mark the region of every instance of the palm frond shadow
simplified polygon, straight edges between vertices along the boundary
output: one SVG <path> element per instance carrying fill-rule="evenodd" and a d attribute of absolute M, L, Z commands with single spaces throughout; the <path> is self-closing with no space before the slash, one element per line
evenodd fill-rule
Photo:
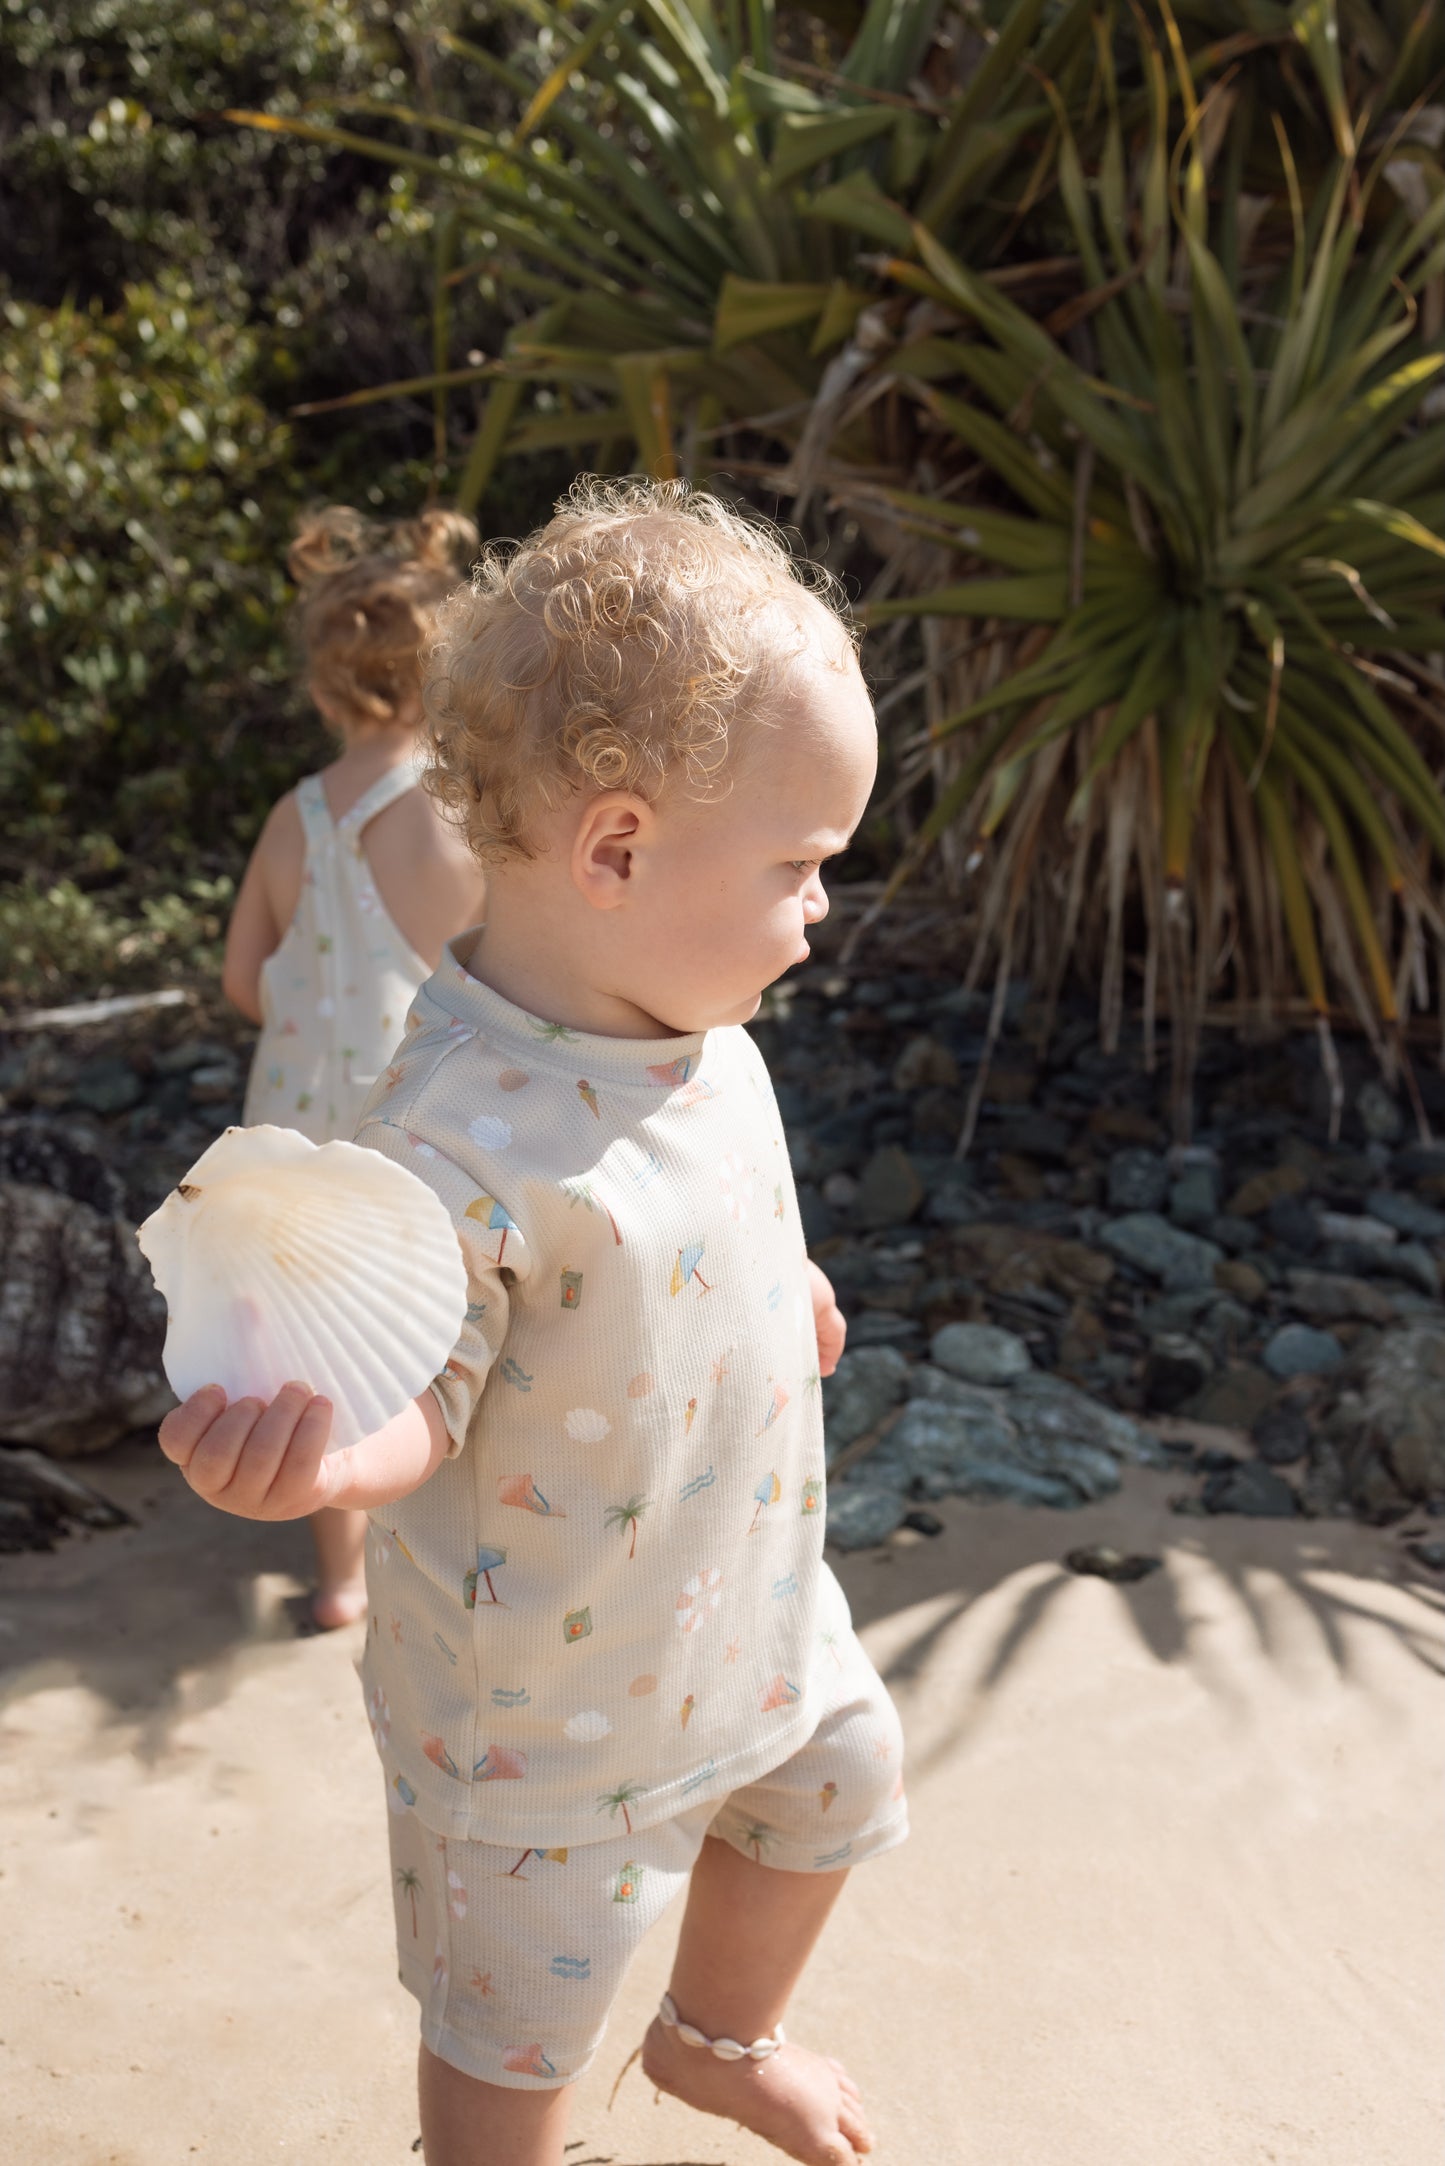
<path fill-rule="evenodd" d="M 1214 1698 L 1236 1698 L 1228 1666 L 1210 1648 L 1216 1620 L 1196 1612 L 1200 1564 L 1205 1565 L 1213 1608 L 1234 1605 L 1259 1653 L 1282 1667 L 1299 1662 L 1302 1620 L 1313 1631 L 1334 1675 L 1342 1681 L 1355 1674 L 1366 1635 L 1384 1632 L 1414 1661 L 1445 1678 L 1445 1593 L 1391 1535 L 1348 1523 L 1244 1522 L 1182 1523 L 1168 1513 L 1162 1493 L 1146 1517 L 1132 1498 L 1127 1546 L 1163 1556 L 1163 1567 L 1143 1580 L 1109 1589 L 1142 1649 L 1159 1665 L 1191 1666 Z M 844 1559 L 840 1571 L 860 1630 L 916 1606 L 923 1613 L 901 1642 L 894 1633 L 881 1667 L 887 1683 L 905 1696 L 931 1670 L 965 1618 L 989 1601 L 991 1642 L 974 1641 L 969 1683 L 938 1741 L 910 1755 L 915 1774 L 934 1766 L 971 1733 L 1079 1580 L 1061 1561 L 1067 1550 L 1094 1541 L 1120 1542 L 1119 1522 L 1107 1503 L 1076 1515 L 953 1506 L 945 1539 L 909 1550 L 891 1567 L 876 1560 Z M 986 1551 L 977 1542 L 981 1525 L 997 1532 Z M 1369 1590 L 1389 1591 L 1392 1601 L 1375 1607 Z"/>

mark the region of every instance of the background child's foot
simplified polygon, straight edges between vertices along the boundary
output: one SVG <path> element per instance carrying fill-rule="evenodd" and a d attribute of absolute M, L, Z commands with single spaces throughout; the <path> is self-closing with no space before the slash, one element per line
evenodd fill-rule
<path fill-rule="evenodd" d="M 345 1582 L 335 1586 L 318 1588 L 310 1599 L 309 1614 L 314 1628 L 321 1631 L 337 1629 L 361 1620 L 367 1612 L 367 1591 L 364 1579 L 356 1582 Z"/>
<path fill-rule="evenodd" d="M 873 2149 L 873 2138 L 864 2120 L 859 2090 L 840 2063 L 790 2043 L 765 2062 L 724 2062 L 707 2052 L 687 2045 L 655 2018 L 642 2048 L 642 2070 L 654 2085 L 701 2111 L 724 2117 L 744 2126 L 805 2166 L 847 2166 Z"/>

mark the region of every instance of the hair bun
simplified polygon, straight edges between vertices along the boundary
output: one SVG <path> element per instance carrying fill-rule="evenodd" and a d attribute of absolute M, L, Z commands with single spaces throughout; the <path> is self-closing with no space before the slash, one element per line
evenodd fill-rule
<path fill-rule="evenodd" d="M 364 552 L 369 536 L 368 522 L 352 506 L 332 505 L 309 511 L 301 516 L 287 556 L 287 569 L 293 581 L 302 590 L 330 576 Z"/>
<path fill-rule="evenodd" d="M 407 548 L 417 562 L 428 568 L 461 575 L 480 546 L 480 536 L 474 521 L 462 513 L 444 509 L 428 509 L 397 530 L 397 544 Z"/>

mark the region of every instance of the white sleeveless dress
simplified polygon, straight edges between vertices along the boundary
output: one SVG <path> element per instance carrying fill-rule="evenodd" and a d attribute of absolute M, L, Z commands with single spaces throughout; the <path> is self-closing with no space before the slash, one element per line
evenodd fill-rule
<path fill-rule="evenodd" d="M 300 899 L 281 944 L 263 966 L 260 992 L 263 1020 L 248 1083 L 243 1116 L 246 1126 L 267 1123 L 293 1128 L 317 1143 L 352 1136 L 372 1086 L 403 1034 L 407 1011 L 431 968 L 405 940 L 380 899 L 364 849 L 364 829 L 380 812 L 419 783 L 418 767 L 408 762 L 384 774 L 339 821 L 332 821 L 320 776 L 305 778 L 295 791 L 307 849 Z"/>

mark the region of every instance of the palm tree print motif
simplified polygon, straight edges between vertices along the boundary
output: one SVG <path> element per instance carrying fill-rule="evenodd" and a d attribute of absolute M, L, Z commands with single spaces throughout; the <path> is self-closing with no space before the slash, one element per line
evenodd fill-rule
<path fill-rule="evenodd" d="M 396 1872 L 396 1882 L 410 1900 L 413 1939 L 418 1937 L 417 1896 L 421 1887 L 420 1877 L 414 1869 L 407 1867 Z"/>
<path fill-rule="evenodd" d="M 645 1794 L 645 1785 L 630 1780 L 619 1784 L 615 1789 L 600 1796 L 596 1808 L 598 1812 L 606 1810 L 613 1819 L 621 1811 L 626 1831 L 629 1835 L 633 1832 L 629 1809 L 630 1804 Z"/>
<path fill-rule="evenodd" d="M 600 1213 L 607 1218 L 613 1234 L 615 1245 L 623 1246 L 623 1239 L 616 1218 L 607 1205 L 598 1195 L 592 1183 L 582 1178 L 563 1180 L 561 1185 L 571 1207 L 580 1203 L 591 1213 Z"/>
<path fill-rule="evenodd" d="M 630 1530 L 629 1562 L 635 1557 L 638 1526 L 651 1500 L 633 1496 L 624 1504 L 607 1506 L 604 1517 L 606 1524 L 621 1531 Z"/>
<path fill-rule="evenodd" d="M 777 1836 L 765 1825 L 754 1821 L 743 1831 L 743 1840 L 750 1847 L 755 1862 L 762 1862 L 763 1851 L 773 1846 Z"/>
<path fill-rule="evenodd" d="M 568 1043 L 575 1039 L 576 1033 L 567 1027 L 557 1023 L 545 1022 L 536 1018 L 528 1018 L 532 1029 L 540 1041 L 548 1043 Z"/>

